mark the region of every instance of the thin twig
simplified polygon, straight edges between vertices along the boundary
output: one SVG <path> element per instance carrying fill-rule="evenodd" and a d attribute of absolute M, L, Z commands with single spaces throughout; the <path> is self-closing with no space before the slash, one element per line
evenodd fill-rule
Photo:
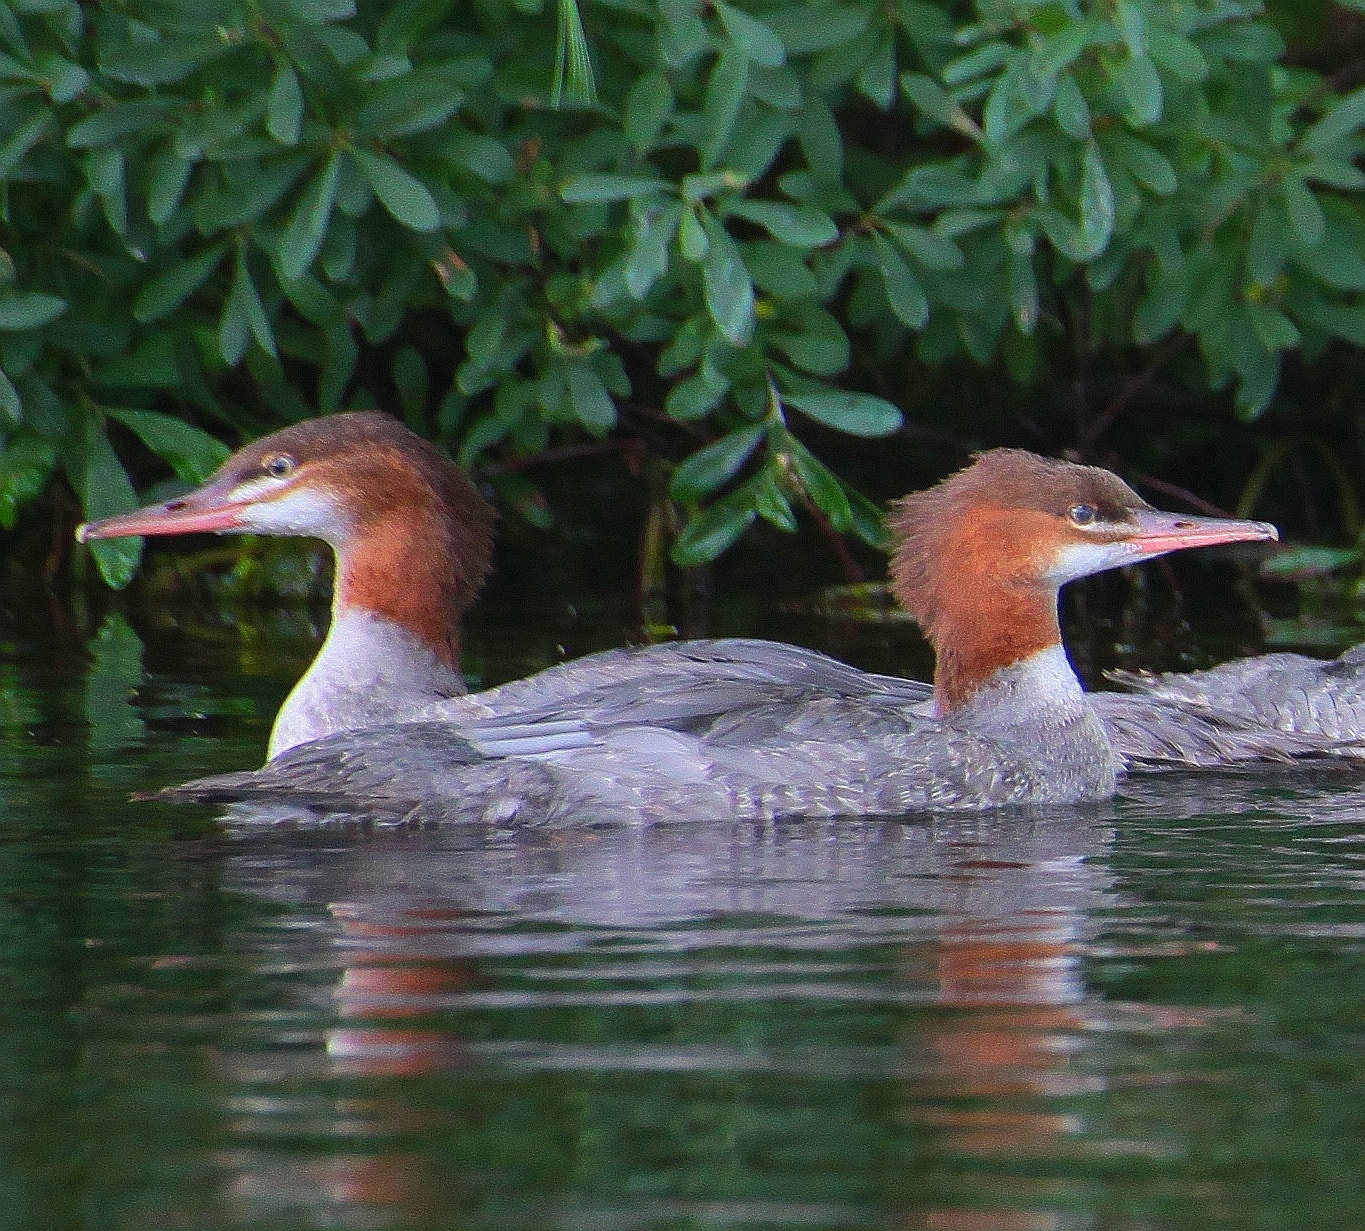
<path fill-rule="evenodd" d="M 859 584 L 866 580 L 865 574 L 853 556 L 843 535 L 836 531 L 825 514 L 814 502 L 806 492 L 802 491 L 800 497 L 802 505 L 811 516 L 833 550 L 840 563 L 847 584 Z"/>
<path fill-rule="evenodd" d="M 538 453 L 522 457 L 518 457 L 481 467 L 479 471 L 481 477 L 493 477 L 501 474 L 518 472 L 538 465 L 614 453 L 628 453 L 636 450 L 638 442 L 633 439 L 623 439 L 565 446 L 544 450 Z"/>
<path fill-rule="evenodd" d="M 1182 332 L 1174 335 L 1158 349 L 1146 366 L 1137 374 L 1130 378 L 1101 414 L 1087 426 L 1084 435 L 1084 442 L 1087 452 L 1094 449 L 1102 437 L 1137 396 L 1152 383 L 1158 373 L 1170 362 L 1194 339 L 1192 334 Z"/>
<path fill-rule="evenodd" d="M 1183 501 L 1211 516 L 1222 517 L 1232 516 L 1227 510 L 1200 497 L 1186 488 L 1149 475 L 1141 473 L 1135 476 L 1136 482 L 1141 486 L 1153 489 L 1163 494 Z"/>

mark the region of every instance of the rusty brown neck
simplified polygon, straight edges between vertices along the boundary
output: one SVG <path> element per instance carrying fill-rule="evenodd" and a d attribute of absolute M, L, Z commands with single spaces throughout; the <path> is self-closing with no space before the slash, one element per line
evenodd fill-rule
<path fill-rule="evenodd" d="M 364 517 L 347 543 L 338 547 L 334 614 L 359 609 L 404 628 L 450 670 L 459 670 L 462 617 L 474 601 L 488 567 L 490 516 L 485 508 L 452 512 L 434 495 L 409 500 Z"/>
<path fill-rule="evenodd" d="M 954 713 L 1001 670 L 1061 643 L 1056 587 L 1041 579 L 1042 570 L 1025 523 L 1033 516 L 1030 512 L 985 505 L 939 523 L 904 523 L 907 534 L 892 559 L 892 587 L 901 603 L 920 624 L 936 650 L 935 707 L 942 716 Z"/>
<path fill-rule="evenodd" d="M 982 587 L 984 593 L 974 601 L 947 603 L 930 633 L 936 656 L 935 709 L 942 715 L 951 714 L 969 700 L 1000 671 L 1061 642 L 1055 590 L 1029 585 Z"/>

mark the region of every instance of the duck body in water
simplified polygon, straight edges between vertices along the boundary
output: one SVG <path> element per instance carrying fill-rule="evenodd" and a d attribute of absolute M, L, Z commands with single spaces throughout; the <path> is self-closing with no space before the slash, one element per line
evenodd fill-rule
<path fill-rule="evenodd" d="M 867 814 L 1099 799 L 1111 795 L 1126 758 L 1120 731 L 1082 690 L 1064 655 L 1057 616 L 1057 591 L 1071 579 L 1189 547 L 1276 537 L 1267 524 L 1159 513 L 1108 471 L 996 449 L 941 485 L 901 501 L 893 516 L 892 589 L 933 641 L 939 659 L 934 688 L 866 673 L 799 648 L 748 639 L 670 644 L 597 654 L 482 693 L 465 695 L 458 673 L 459 617 L 486 571 L 490 515 L 474 487 L 430 447 L 385 416 L 361 413 L 316 421 L 274 434 L 234 456 L 205 486 L 179 500 L 83 527 L 84 538 L 200 530 L 312 535 L 330 542 L 338 557 L 332 626 L 320 654 L 281 710 L 264 769 L 192 783 L 172 793 L 176 798 L 290 800 L 318 807 L 504 822 Z M 1206 759 L 1268 755 L 1260 731 L 1198 717 L 1182 735 L 1179 706 L 1139 697 L 1125 720 L 1150 747 L 1187 745 Z"/>

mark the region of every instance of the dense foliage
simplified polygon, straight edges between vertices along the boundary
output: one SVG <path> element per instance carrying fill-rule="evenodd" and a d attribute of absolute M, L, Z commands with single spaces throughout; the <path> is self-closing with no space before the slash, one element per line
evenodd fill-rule
<path fill-rule="evenodd" d="M 693 515 L 673 548 L 683 564 L 722 552 L 756 516 L 791 527 L 794 507 L 817 507 L 832 526 L 878 539 L 878 515 L 795 436 L 793 412 L 848 434 L 892 433 L 901 415 L 865 378 L 876 365 L 1002 362 L 1027 379 L 1084 295 L 1087 348 L 1155 347 L 1170 338 L 1195 339 L 1207 387 L 1231 386 L 1246 416 L 1269 404 L 1286 349 L 1365 340 L 1365 211 L 1357 194 L 1365 91 L 1341 94 L 1317 71 L 1281 66 L 1282 40 L 1248 0 L 980 0 L 973 6 L 924 0 L 571 0 L 545 1 L 166 0 L 109 5 L 23 0 L 0 5 L 0 368 L 0 521 L 7 524 L 61 472 L 91 517 L 130 507 L 135 493 L 120 458 L 137 438 L 191 479 L 215 464 L 229 439 L 345 404 L 382 402 L 457 445 L 461 460 L 542 450 L 564 435 L 606 436 L 625 414 L 677 425 L 691 452 L 672 472 L 671 495 Z M 130 576 L 134 547 L 102 544 L 100 565 L 111 582 Z"/>

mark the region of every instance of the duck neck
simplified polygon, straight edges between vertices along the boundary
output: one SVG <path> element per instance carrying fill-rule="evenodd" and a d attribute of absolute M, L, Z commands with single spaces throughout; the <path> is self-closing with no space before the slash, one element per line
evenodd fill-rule
<path fill-rule="evenodd" d="M 331 625 L 316 658 L 291 692 L 275 721 L 269 748 L 270 759 L 292 746 L 332 734 L 400 720 L 434 702 L 466 692 L 460 671 L 461 617 L 472 602 L 487 565 L 487 521 L 472 534 L 428 516 L 413 523 L 396 519 L 368 527 L 336 544 L 336 575 Z"/>
<path fill-rule="evenodd" d="M 446 668 L 457 672 L 460 661 L 462 616 L 471 604 L 486 567 L 486 558 L 471 562 L 467 544 L 461 543 L 451 529 L 427 519 L 395 518 L 385 520 L 337 548 L 333 611 L 334 625 L 344 614 L 358 610 L 403 630 Z"/>
<path fill-rule="evenodd" d="M 275 720 L 267 753 L 270 760 L 292 747 L 336 733 L 404 720 L 432 703 L 466 692 L 462 675 L 405 627 L 377 613 L 358 608 L 345 608 L 335 612 L 328 632 L 312 664 L 290 693 Z"/>
<path fill-rule="evenodd" d="M 1056 691 L 1047 672 L 1061 674 L 1079 694 L 1079 686 L 1063 652 L 1057 609 L 1057 590 L 1050 586 L 1024 583 L 990 584 L 983 577 L 981 585 L 959 585 L 937 606 L 929 632 L 936 653 L 935 708 L 940 717 L 951 717 L 1007 669 L 1036 658 L 1043 673 L 1037 679 L 1038 686 L 1049 695 Z M 1026 695 L 1019 696 L 1020 703 L 1027 703 Z"/>
<path fill-rule="evenodd" d="M 938 658 L 935 682 L 935 708 L 941 719 L 985 738 L 1039 769 L 1059 800 L 1102 799 L 1113 794 L 1121 765 L 1069 662 L 1059 634 L 1056 590 L 1030 587 L 1005 604 L 990 608 L 977 604 L 972 609 L 970 626 L 954 630 L 949 609 L 941 613 L 948 623 L 935 625 Z"/>

